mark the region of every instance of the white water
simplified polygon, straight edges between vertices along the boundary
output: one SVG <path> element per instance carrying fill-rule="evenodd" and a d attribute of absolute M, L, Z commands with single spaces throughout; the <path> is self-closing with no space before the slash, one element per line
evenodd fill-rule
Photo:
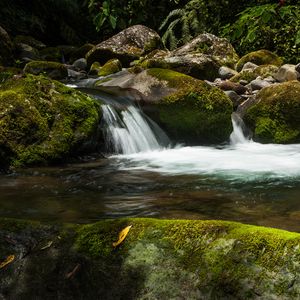
<path fill-rule="evenodd" d="M 270 178 L 287 178 L 300 179 L 300 144 L 287 145 L 267 144 L 256 143 L 247 139 L 244 135 L 241 127 L 242 123 L 233 117 L 233 126 L 234 130 L 230 138 L 231 144 L 227 146 L 218 148 L 205 146 L 187 147 L 179 147 L 172 149 L 157 149 L 145 152 L 133 153 L 116 156 L 121 162 L 121 168 L 127 169 L 137 169 L 157 172 L 171 174 L 195 174 L 202 175 L 207 174 L 228 179 L 236 179 L 244 181 L 249 181 Z"/>
<path fill-rule="evenodd" d="M 162 149 L 157 138 L 147 122 L 138 109 L 133 106 L 129 106 L 121 112 L 120 117 L 112 106 L 108 105 L 102 105 L 103 114 L 103 118 L 107 126 L 106 135 L 107 141 L 116 153 L 130 154 L 135 153 L 152 151 Z"/>

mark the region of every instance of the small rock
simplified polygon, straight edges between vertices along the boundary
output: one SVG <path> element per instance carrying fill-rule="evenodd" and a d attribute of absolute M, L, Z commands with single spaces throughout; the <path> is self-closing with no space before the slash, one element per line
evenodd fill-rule
<path fill-rule="evenodd" d="M 87 78 L 87 74 L 85 72 L 81 72 L 75 71 L 71 69 L 68 69 L 68 78 L 78 80 L 82 79 Z"/>
<path fill-rule="evenodd" d="M 87 62 L 85 58 L 82 58 L 78 59 L 72 64 L 76 70 L 86 70 L 87 66 Z"/>
<path fill-rule="evenodd" d="M 219 87 L 219 88 L 225 91 L 231 90 L 236 92 L 236 93 L 240 95 L 241 94 L 245 93 L 247 90 L 248 89 L 244 86 L 238 83 L 232 82 L 228 80 L 215 84 Z"/>
<path fill-rule="evenodd" d="M 286 64 L 282 66 L 281 66 L 276 74 L 274 74 L 274 77 L 277 81 L 282 82 L 296 80 L 299 78 L 299 74 L 296 70 L 296 66 L 291 64 Z"/>
<path fill-rule="evenodd" d="M 248 84 L 248 81 L 246 80 L 240 80 L 239 83 L 244 86 Z"/>
<path fill-rule="evenodd" d="M 256 79 L 250 82 L 250 86 L 252 91 L 261 90 L 263 88 L 271 85 L 271 83 L 258 77 Z"/>
<path fill-rule="evenodd" d="M 242 69 L 242 71 L 247 70 L 253 70 L 258 67 L 258 65 L 251 62 L 246 62 L 248 63 L 245 63 Z"/>
<path fill-rule="evenodd" d="M 229 91 L 224 91 L 224 92 L 231 100 L 233 104 L 234 108 L 234 111 L 244 100 L 244 99 L 234 91 L 232 90 L 227 90 Z"/>
<path fill-rule="evenodd" d="M 218 71 L 218 73 L 221 79 L 226 80 L 224 79 L 229 79 L 235 75 L 239 74 L 238 73 L 238 72 L 230 68 L 225 66 L 221 66 Z"/>
<path fill-rule="evenodd" d="M 264 78 L 264 80 L 270 83 L 274 83 L 277 81 L 271 76 L 267 76 L 269 77 Z"/>

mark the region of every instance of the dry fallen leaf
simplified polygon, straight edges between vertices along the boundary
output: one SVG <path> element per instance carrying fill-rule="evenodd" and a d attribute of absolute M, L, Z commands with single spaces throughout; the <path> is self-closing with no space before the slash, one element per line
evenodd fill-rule
<path fill-rule="evenodd" d="M 67 279 L 73 278 L 77 273 L 80 269 L 81 268 L 81 264 L 77 264 L 72 271 L 66 274 L 65 277 Z"/>
<path fill-rule="evenodd" d="M 15 258 L 15 256 L 13 255 L 9 255 L 4 261 L 0 263 L 0 269 L 4 268 L 4 267 L 12 262 Z"/>
<path fill-rule="evenodd" d="M 119 245 L 123 242 L 132 226 L 131 224 L 130 226 L 128 226 L 122 230 L 119 234 L 118 241 L 117 241 L 113 243 L 113 247 L 117 247 Z"/>

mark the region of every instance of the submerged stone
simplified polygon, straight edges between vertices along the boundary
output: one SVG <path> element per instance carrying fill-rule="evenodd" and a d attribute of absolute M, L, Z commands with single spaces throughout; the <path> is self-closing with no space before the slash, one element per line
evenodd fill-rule
<path fill-rule="evenodd" d="M 0 257 L 4 259 L 13 254 L 16 258 L 1 270 L 0 285 L 3 296 L 9 299 L 108 299 L 267 299 L 300 299 L 300 258 L 299 254 L 300 234 L 286 231 L 223 221 L 202 221 L 139 219 L 104 220 L 90 225 L 54 225 L 7 219 L 0 219 Z M 129 225 L 133 226 L 125 239 L 117 248 L 112 245 L 118 238 L 119 232 Z"/>

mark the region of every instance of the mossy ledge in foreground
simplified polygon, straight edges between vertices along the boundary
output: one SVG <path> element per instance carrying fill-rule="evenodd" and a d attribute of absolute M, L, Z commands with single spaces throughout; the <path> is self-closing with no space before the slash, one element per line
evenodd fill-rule
<path fill-rule="evenodd" d="M 57 225 L 8 219 L 0 219 L 0 257 L 2 261 L 10 255 L 15 255 L 14 261 L 0 269 L 0 297 L 6 299 L 300 299 L 300 234 L 274 229 L 223 221 L 207 221 L 131 219 L 105 220 L 87 225 Z M 119 232 L 128 225 L 133 225 L 124 242 L 118 248 L 113 248 L 112 243 L 118 239 Z"/>

